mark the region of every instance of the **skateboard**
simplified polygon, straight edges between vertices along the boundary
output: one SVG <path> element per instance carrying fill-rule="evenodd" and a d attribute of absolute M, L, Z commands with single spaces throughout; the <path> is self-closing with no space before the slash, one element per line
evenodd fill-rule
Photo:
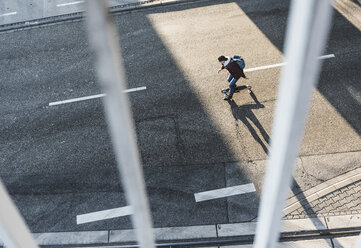
<path fill-rule="evenodd" d="M 249 94 L 250 93 L 252 92 L 251 89 L 253 87 L 249 86 L 238 86 L 237 88 L 236 86 L 234 93 L 239 92 L 244 89 L 248 89 Z M 227 93 L 231 90 L 228 88 L 224 89 L 222 89 L 221 92 L 222 93 L 224 94 L 224 97 L 228 97 L 229 94 Z"/>

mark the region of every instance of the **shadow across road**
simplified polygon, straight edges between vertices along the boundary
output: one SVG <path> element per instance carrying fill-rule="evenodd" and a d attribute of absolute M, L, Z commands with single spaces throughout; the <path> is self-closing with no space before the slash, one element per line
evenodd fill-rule
<path fill-rule="evenodd" d="M 236 102 L 232 100 L 228 102 L 230 106 L 232 114 L 236 122 L 237 127 L 238 129 L 238 120 L 242 122 L 246 126 L 253 137 L 261 146 L 265 153 L 268 154 L 268 150 L 267 146 L 269 143 L 270 139 L 268 134 L 259 121 L 253 112 L 254 109 L 264 108 L 264 105 L 259 102 L 255 94 L 252 91 L 250 94 L 255 103 L 256 104 L 252 104 L 242 105 L 238 106 Z M 257 132 L 251 123 L 253 123 L 261 134 L 265 142 L 263 142 L 261 138 L 257 133 Z M 243 86 L 237 87 L 239 88 Z"/>

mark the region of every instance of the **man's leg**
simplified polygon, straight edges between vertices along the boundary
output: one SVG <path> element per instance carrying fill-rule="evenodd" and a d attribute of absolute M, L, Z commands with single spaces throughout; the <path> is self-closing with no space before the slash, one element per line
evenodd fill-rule
<path fill-rule="evenodd" d="M 232 75 L 230 74 L 228 77 L 228 78 L 227 80 L 230 84 L 233 79 L 234 79 Z M 234 84 L 235 88 L 237 87 L 236 83 L 235 86 Z"/>
<path fill-rule="evenodd" d="M 229 94 L 229 98 L 232 98 L 234 92 L 236 87 L 236 83 L 238 80 L 239 79 L 232 78 L 232 80 L 230 82 L 229 86 L 230 90 Z"/>
<path fill-rule="evenodd" d="M 233 77 L 230 73 L 227 79 L 228 82 L 230 83 L 233 78 Z"/>
<path fill-rule="evenodd" d="M 251 93 L 251 85 L 250 87 L 247 83 L 246 86 L 249 93 Z M 243 70 L 242 68 L 242 73 L 241 77 L 242 77 L 248 80 L 248 79 L 245 75 Z"/>

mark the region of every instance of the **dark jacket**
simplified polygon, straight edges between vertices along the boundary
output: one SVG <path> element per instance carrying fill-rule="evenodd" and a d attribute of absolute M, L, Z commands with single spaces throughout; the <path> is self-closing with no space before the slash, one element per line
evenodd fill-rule
<path fill-rule="evenodd" d="M 222 66 L 222 69 L 227 69 L 232 76 L 236 79 L 239 79 L 241 77 L 246 78 L 246 77 L 243 71 L 235 61 L 231 59 L 227 66 Z"/>

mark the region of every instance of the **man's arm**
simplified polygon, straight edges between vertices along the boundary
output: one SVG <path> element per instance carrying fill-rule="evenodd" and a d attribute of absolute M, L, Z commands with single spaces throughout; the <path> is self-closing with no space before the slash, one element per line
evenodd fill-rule
<path fill-rule="evenodd" d="M 218 73 L 224 69 L 225 68 L 222 64 L 222 66 L 218 71 Z"/>

